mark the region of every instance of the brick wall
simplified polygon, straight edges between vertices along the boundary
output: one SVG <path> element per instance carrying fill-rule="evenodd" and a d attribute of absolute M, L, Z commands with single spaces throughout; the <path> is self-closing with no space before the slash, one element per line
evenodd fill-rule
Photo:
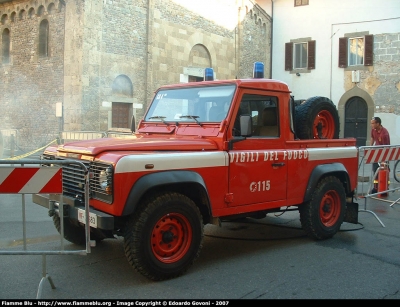
<path fill-rule="evenodd" d="M 42 15 L 37 15 L 42 2 L 32 5 L 32 1 L 15 1 L 0 5 L 0 16 L 6 16 L 0 26 L 1 34 L 5 28 L 9 29 L 11 38 L 10 51 L 10 63 L 4 64 L 0 63 L 0 91 L 3 95 L 0 95 L 0 129 L 18 129 L 19 145 L 26 148 L 32 148 L 31 144 L 38 146 L 45 144 L 58 134 L 59 126 L 58 120 L 55 116 L 55 103 L 63 101 L 63 73 L 64 51 L 64 11 L 55 6 L 47 4 Z M 38 54 L 38 40 L 39 24 L 43 19 L 47 19 L 50 25 L 49 30 L 49 57 L 41 58 Z"/>
<path fill-rule="evenodd" d="M 218 79 L 251 77 L 254 61 L 265 62 L 265 72 L 269 74 L 270 33 L 271 25 L 270 17 L 251 0 L 245 0 L 243 7 L 237 6 L 235 0 L 205 0 L 201 2 L 177 0 L 116 0 L 110 1 L 88 0 L 36 0 L 16 0 L 0 4 L 0 16 L 6 16 L 0 25 L 0 30 L 9 29 L 11 34 L 11 63 L 0 65 L 0 108 L 5 111 L 0 113 L 0 129 L 14 129 L 18 131 L 19 144 L 25 152 L 43 146 L 57 136 L 60 131 L 106 131 L 110 124 L 111 102 L 124 102 L 144 106 L 135 110 L 138 120 L 142 117 L 155 90 L 161 85 L 180 82 L 187 68 L 214 67 Z M 49 22 L 49 57 L 43 58 L 38 57 L 38 34 L 40 21 L 45 17 Z M 115 90 L 116 80 L 129 80 L 132 88 L 131 94 L 125 96 Z M 63 106 L 63 119 L 56 117 L 56 102 L 61 102 Z M 198 12 L 192 6 L 197 3 L 202 11 Z M 41 5 L 44 13 L 38 15 Z"/>
<path fill-rule="evenodd" d="M 369 71 L 363 75 L 364 79 L 361 84 L 367 92 L 369 92 L 373 98 L 376 106 L 375 112 L 386 113 L 395 113 L 396 115 L 400 115 L 400 77 L 399 73 L 400 69 L 400 33 L 395 34 L 384 34 L 374 35 L 374 67 L 373 71 Z"/>

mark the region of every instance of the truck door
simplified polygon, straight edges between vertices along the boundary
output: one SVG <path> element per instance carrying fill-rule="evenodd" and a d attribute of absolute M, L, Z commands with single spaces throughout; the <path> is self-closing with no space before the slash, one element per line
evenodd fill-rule
<path fill-rule="evenodd" d="M 260 203 L 277 201 L 286 199 L 287 177 L 287 152 L 284 147 L 284 143 L 281 129 L 283 120 L 282 109 L 279 105 L 287 102 L 279 101 L 278 96 L 267 95 L 259 93 L 256 91 L 252 94 L 247 93 L 242 96 L 240 106 L 235 118 L 236 126 L 241 115 L 250 115 L 252 119 L 252 135 L 245 140 L 233 143 L 233 149 L 229 151 L 229 193 L 233 196 L 231 206 L 247 205 Z M 239 127 L 234 127 L 233 132 L 234 134 Z"/>

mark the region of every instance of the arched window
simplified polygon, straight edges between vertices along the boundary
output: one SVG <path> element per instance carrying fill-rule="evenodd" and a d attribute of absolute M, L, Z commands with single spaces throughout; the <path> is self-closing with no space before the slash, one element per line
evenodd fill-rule
<path fill-rule="evenodd" d="M 34 8 L 30 8 L 28 12 L 29 19 L 30 17 L 32 19 L 35 14 L 35 12 Z"/>
<path fill-rule="evenodd" d="M 25 19 L 26 15 L 26 11 L 22 9 L 19 13 L 18 16 L 19 14 L 19 19 L 21 20 Z"/>
<path fill-rule="evenodd" d="M 50 14 L 54 14 L 56 12 L 56 8 L 54 3 L 50 3 L 47 9 L 48 13 Z"/>
<path fill-rule="evenodd" d="M 9 29 L 5 28 L 3 31 L 2 36 L 2 63 L 6 63 L 5 64 L 10 62 L 10 33 Z"/>
<path fill-rule="evenodd" d="M 1 17 L 1 24 L 4 25 L 5 25 L 8 19 L 8 15 L 7 14 L 3 14 Z"/>
<path fill-rule="evenodd" d="M 42 16 L 44 13 L 45 9 L 43 5 L 39 6 L 39 7 L 37 11 L 37 15 L 39 16 Z"/>
<path fill-rule="evenodd" d="M 49 28 L 49 24 L 47 20 L 45 19 L 41 21 L 39 29 L 39 56 L 46 57 L 49 55 L 48 52 L 48 48 Z"/>

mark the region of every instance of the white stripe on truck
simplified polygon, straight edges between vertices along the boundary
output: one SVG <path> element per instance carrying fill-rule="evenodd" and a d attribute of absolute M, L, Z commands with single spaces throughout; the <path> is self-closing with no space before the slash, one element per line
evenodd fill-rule
<path fill-rule="evenodd" d="M 144 172 L 149 171 L 158 171 L 178 169 L 199 168 L 225 166 L 229 166 L 229 153 L 222 151 L 214 152 L 174 152 L 152 153 L 141 153 L 124 157 L 119 160 L 114 173 Z M 358 152 L 357 147 L 342 147 L 338 148 L 311 148 L 305 149 L 273 151 L 269 150 L 261 151 L 231 151 L 230 153 L 235 157 L 245 155 L 245 157 L 257 157 L 257 161 L 261 162 L 261 160 L 272 153 L 277 161 L 284 161 L 291 157 L 297 157 L 300 151 L 304 153 L 300 157 L 309 161 L 323 161 L 335 159 L 352 158 L 357 158 Z M 250 162 L 250 159 L 244 159 L 241 163 Z M 151 164 L 155 166 L 152 168 L 144 167 Z"/>
<path fill-rule="evenodd" d="M 173 152 L 138 154 L 124 157 L 118 161 L 115 171 L 115 173 L 121 173 L 145 171 L 182 169 L 195 168 L 215 167 L 220 166 L 227 166 L 229 163 L 228 153 L 223 151 L 219 151 L 217 152 L 185 152 L 181 153 Z M 145 168 L 145 164 L 153 164 L 155 168 L 149 169 Z"/>
<path fill-rule="evenodd" d="M 334 159 L 349 158 L 353 158 L 358 157 L 358 152 L 357 147 L 342 147 L 338 148 L 311 148 L 307 149 L 309 154 L 308 161 L 325 160 Z"/>

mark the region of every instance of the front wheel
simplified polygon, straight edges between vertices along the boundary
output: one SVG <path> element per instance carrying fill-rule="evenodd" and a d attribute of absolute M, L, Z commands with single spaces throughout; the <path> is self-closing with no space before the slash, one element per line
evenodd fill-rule
<path fill-rule="evenodd" d="M 397 160 L 394 165 L 394 171 L 393 175 L 395 180 L 400 183 L 400 163 L 399 165 L 400 160 Z"/>
<path fill-rule="evenodd" d="M 192 200 L 182 194 L 174 193 L 166 193 L 149 197 L 143 204 L 139 210 L 129 220 L 126 225 L 124 240 L 125 253 L 129 263 L 141 274 L 153 280 L 163 280 L 176 277 L 181 275 L 192 265 L 194 261 L 199 255 L 202 246 L 203 236 L 203 221 L 199 210 Z"/>
<path fill-rule="evenodd" d="M 310 238 L 320 240 L 330 238 L 339 231 L 344 219 L 346 200 L 345 188 L 337 177 L 330 176 L 323 179 L 319 182 L 309 201 L 299 206 L 300 220 L 303 228 Z"/>
<path fill-rule="evenodd" d="M 79 245 L 84 245 L 86 242 L 85 225 L 75 222 L 68 218 L 64 218 L 64 238 L 68 241 L 74 244 Z M 100 230 L 97 230 L 97 234 L 91 231 L 90 238 L 91 240 L 95 240 L 97 242 L 101 242 L 105 237 Z M 57 230 L 61 235 L 61 220 L 59 216 L 55 214 L 53 217 L 53 222 Z"/>
<path fill-rule="evenodd" d="M 68 241 L 74 244 L 79 245 L 84 245 L 86 240 L 85 229 L 85 228 L 72 221 L 68 218 L 64 218 L 64 238 Z M 53 215 L 53 222 L 57 230 L 61 235 L 61 220 L 59 216 L 57 215 Z"/>

